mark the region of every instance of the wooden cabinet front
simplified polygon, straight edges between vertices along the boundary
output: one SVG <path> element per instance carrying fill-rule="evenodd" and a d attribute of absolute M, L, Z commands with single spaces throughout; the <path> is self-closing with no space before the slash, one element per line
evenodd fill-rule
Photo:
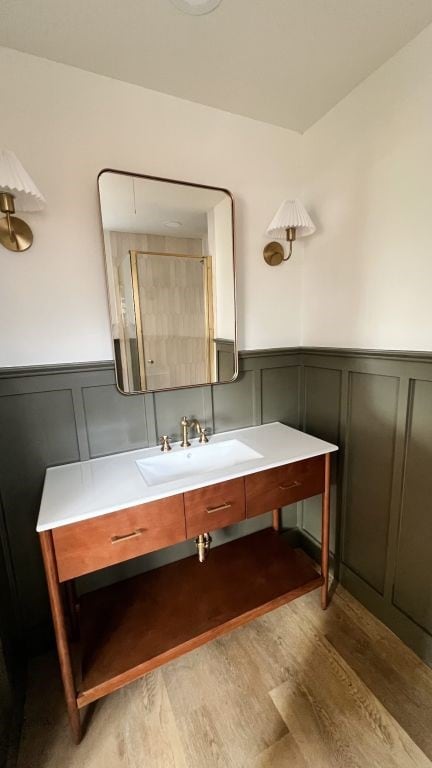
<path fill-rule="evenodd" d="M 215 530 L 323 492 L 324 484 L 324 456 L 319 456 L 191 491 L 61 527 L 53 529 L 53 541 L 60 582 L 169 546 L 207 531 Z"/>
<path fill-rule="evenodd" d="M 324 455 L 285 465 L 253 474 L 245 477 L 246 505 L 246 517 L 252 517 L 296 502 L 309 497 L 322 493 L 325 484 Z"/>
<path fill-rule="evenodd" d="M 80 522 L 53 529 L 53 540 L 59 578 L 61 582 L 171 545 L 186 539 L 183 494 L 175 496 L 129 508 Z"/>
<path fill-rule="evenodd" d="M 204 532 L 218 529 L 234 523 L 240 522 L 245 519 L 244 478 L 238 478 L 184 493 L 187 538 L 191 538 Z"/>

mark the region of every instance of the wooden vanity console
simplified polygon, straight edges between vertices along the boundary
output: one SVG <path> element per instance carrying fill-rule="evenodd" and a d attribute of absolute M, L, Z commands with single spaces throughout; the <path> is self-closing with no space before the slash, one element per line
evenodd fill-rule
<path fill-rule="evenodd" d="M 81 738 L 80 709 L 174 658 L 272 609 L 320 586 L 322 607 L 326 609 L 328 598 L 330 451 L 335 447 L 329 446 L 328 452 L 173 495 L 39 531 L 68 713 L 74 739 L 78 743 Z M 75 578 L 197 536 L 272 511 L 272 527 L 211 549 L 207 561 L 203 565 L 193 556 L 76 598 L 73 586 Z M 281 507 L 322 493 L 322 554 L 321 573 L 317 572 L 315 564 L 300 550 L 293 549 L 280 531 Z"/>

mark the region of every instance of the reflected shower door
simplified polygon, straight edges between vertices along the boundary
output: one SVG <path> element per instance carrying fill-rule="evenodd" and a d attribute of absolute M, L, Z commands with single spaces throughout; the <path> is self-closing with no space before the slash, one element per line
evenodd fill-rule
<path fill-rule="evenodd" d="M 139 344 L 140 366 L 145 388 L 152 390 L 198 384 L 211 378 L 210 349 L 210 340 L 212 332 L 209 279 L 211 261 L 208 257 L 131 251 L 135 306 Z"/>

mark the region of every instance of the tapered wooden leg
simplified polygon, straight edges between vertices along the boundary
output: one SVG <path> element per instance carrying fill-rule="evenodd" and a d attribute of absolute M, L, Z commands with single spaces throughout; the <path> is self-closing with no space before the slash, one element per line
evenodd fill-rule
<path fill-rule="evenodd" d="M 51 531 L 39 533 L 47 581 L 58 654 L 70 726 L 75 743 L 79 743 L 81 739 L 81 722 L 77 705 L 76 694 L 70 649 L 67 636 L 66 625 L 63 602 L 61 596 Z"/>
<path fill-rule="evenodd" d="M 329 581 L 329 544 L 330 522 L 330 466 L 331 453 L 325 454 L 325 484 L 322 499 L 322 539 L 321 562 L 321 571 L 324 581 L 321 590 L 321 606 L 324 611 L 328 605 Z"/>
<path fill-rule="evenodd" d="M 275 531 L 280 532 L 281 528 L 281 510 L 279 507 L 278 509 L 274 509 L 272 512 L 272 526 Z"/>
<path fill-rule="evenodd" d="M 79 635 L 78 608 L 78 602 L 74 580 L 71 580 L 64 583 L 69 616 L 71 635 L 73 640 L 77 640 Z"/>

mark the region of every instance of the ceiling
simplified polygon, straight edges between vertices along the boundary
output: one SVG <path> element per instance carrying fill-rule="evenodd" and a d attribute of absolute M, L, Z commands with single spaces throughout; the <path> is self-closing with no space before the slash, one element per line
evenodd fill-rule
<path fill-rule="evenodd" d="M 30 1 L 0 0 L 0 44 L 36 55 L 190 100 L 302 132 L 321 117 L 356 86 L 432 21 L 432 0 L 223 0 L 218 8 L 208 15 L 190 16 L 177 9 L 169 0 L 122 0 L 118 2 L 103 0 L 34 0 Z"/>
<path fill-rule="evenodd" d="M 220 190 L 146 179 L 107 171 L 101 174 L 99 183 L 103 228 L 107 230 L 169 236 L 178 238 L 191 237 L 203 238 L 207 236 L 208 226 L 207 213 L 226 198 L 226 193 Z"/>

